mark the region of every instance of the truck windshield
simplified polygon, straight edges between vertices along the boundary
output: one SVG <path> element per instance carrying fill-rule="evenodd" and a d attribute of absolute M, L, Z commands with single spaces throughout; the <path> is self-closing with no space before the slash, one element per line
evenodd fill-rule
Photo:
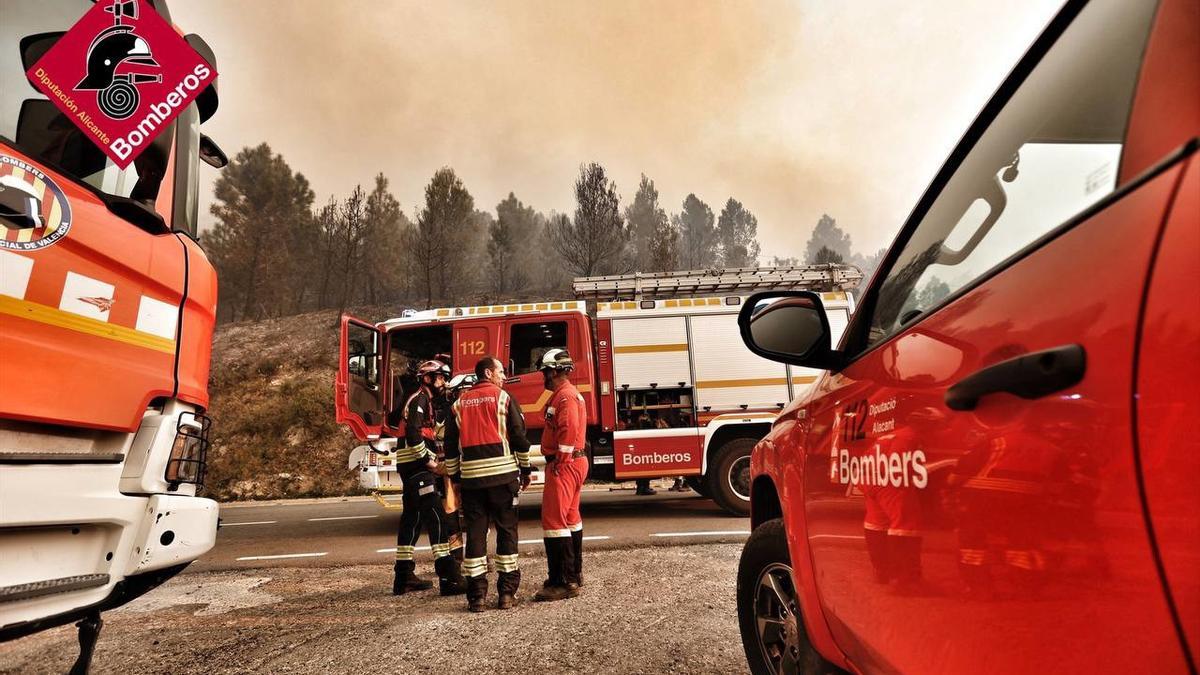
<path fill-rule="evenodd" d="M 4 0 L 4 21 L 0 23 L 0 135 L 23 152 L 104 194 L 135 199 L 151 205 L 157 199 L 166 171 L 171 144 L 177 129 L 199 136 L 194 109 L 168 128 L 126 169 L 120 170 L 82 130 L 34 87 L 25 74 L 81 15 L 93 5 L 92 0 Z M 154 3 L 165 16 L 165 7 L 161 1 Z M 162 214 L 167 221 L 171 220 L 170 214 Z"/>

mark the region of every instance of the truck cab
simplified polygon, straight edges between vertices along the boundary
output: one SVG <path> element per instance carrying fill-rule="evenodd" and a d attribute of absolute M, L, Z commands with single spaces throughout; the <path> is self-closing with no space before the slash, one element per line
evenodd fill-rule
<path fill-rule="evenodd" d="M 94 3 L 84 0 L 6 1 L 0 26 L 0 353 L 0 509 L 0 641 L 83 619 L 86 657 L 99 629 L 99 612 L 121 605 L 165 581 L 215 544 L 218 504 L 197 496 L 204 479 L 209 424 L 207 383 L 217 288 L 215 271 L 197 240 L 200 163 L 222 166 L 225 156 L 199 130 L 218 105 L 214 82 L 128 168 L 121 170 L 26 79 L 26 72 Z M 213 53 L 199 36 L 187 35 L 187 41 L 214 66 Z M 162 0 L 149 3 L 169 22 L 171 13 Z"/>
<path fill-rule="evenodd" d="M 1194 672 L 1200 641 L 1200 504 L 1191 485 L 1200 472 L 1195 426 L 1200 403 L 1200 307 L 1191 291 L 1200 274 L 1200 6 L 1194 0 L 1067 2 L 989 101 L 916 205 L 861 298 L 860 308 L 839 340 L 822 319 L 822 298 L 810 293 L 765 293 L 750 299 L 739 318 L 747 346 L 764 358 L 826 370 L 809 394 L 788 405 L 752 453 L 752 532 L 738 564 L 738 611 L 743 643 L 752 672 Z"/>

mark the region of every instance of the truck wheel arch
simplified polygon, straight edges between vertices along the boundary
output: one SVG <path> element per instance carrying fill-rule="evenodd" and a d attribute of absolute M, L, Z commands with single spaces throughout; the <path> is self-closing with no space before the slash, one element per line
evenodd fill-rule
<path fill-rule="evenodd" d="M 783 515 L 782 505 L 776 488 L 773 481 L 767 476 L 763 475 L 754 480 L 751 490 L 751 530 L 755 529 L 764 523 L 777 518 L 782 519 Z"/>
<path fill-rule="evenodd" d="M 706 430 L 706 436 L 702 461 L 702 475 L 707 475 L 713 455 L 718 450 L 726 443 L 735 438 L 752 438 L 757 441 L 762 439 L 770 430 L 771 422 L 748 423 L 742 422 L 739 418 L 725 421 L 713 421 Z"/>

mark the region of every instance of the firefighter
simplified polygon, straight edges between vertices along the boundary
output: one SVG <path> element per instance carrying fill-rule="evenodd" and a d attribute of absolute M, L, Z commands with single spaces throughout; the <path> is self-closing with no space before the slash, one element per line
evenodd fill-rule
<path fill-rule="evenodd" d="M 546 389 L 552 392 L 544 412 L 545 423 L 541 441 L 541 450 L 547 461 L 546 476 L 542 507 L 542 520 L 549 575 L 542 589 L 534 596 L 537 601 L 555 601 L 577 596 L 582 582 L 582 553 L 583 527 L 580 511 L 581 489 L 589 469 L 585 451 L 586 431 L 586 414 L 583 397 L 569 381 L 569 375 L 574 368 L 572 358 L 565 349 L 550 349 L 542 357 L 539 364 Z"/>
<path fill-rule="evenodd" d="M 416 576 L 413 552 L 422 527 L 426 531 L 435 560 L 441 595 L 453 595 L 465 592 L 465 583 L 458 563 L 451 555 L 448 539 L 449 532 L 437 488 L 438 477 L 434 474 L 437 468 L 433 405 L 435 397 L 444 389 L 449 369 L 441 362 L 430 360 L 418 366 L 419 387 L 406 401 L 403 409 L 404 447 L 397 447 L 397 471 L 403 481 L 403 511 L 398 530 L 393 594 L 432 589 L 432 583 Z"/>
<path fill-rule="evenodd" d="M 463 568 L 467 578 L 468 609 L 473 612 L 484 611 L 487 592 L 487 540 L 489 523 L 495 523 L 497 540 L 494 564 L 497 571 L 498 609 L 511 609 L 516 603 L 516 595 L 520 582 L 518 563 L 518 496 L 530 483 L 529 445 L 519 404 L 501 388 L 505 378 L 504 367 L 495 357 L 485 356 L 475 366 L 476 384 L 462 393 L 454 403 L 446 428 L 447 473 L 461 486 L 463 512 L 466 524 L 467 542 Z"/>

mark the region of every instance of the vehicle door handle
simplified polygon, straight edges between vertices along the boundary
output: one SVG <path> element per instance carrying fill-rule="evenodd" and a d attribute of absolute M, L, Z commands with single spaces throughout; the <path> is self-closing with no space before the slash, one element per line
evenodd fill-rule
<path fill-rule="evenodd" d="M 1030 353 L 1000 362 L 972 373 L 947 389 L 944 399 L 947 406 L 952 410 L 967 411 L 975 409 L 980 398 L 993 393 L 1007 392 L 1025 399 L 1035 399 L 1071 386 L 1081 381 L 1086 369 L 1086 353 L 1082 345 L 1072 344 Z"/>

